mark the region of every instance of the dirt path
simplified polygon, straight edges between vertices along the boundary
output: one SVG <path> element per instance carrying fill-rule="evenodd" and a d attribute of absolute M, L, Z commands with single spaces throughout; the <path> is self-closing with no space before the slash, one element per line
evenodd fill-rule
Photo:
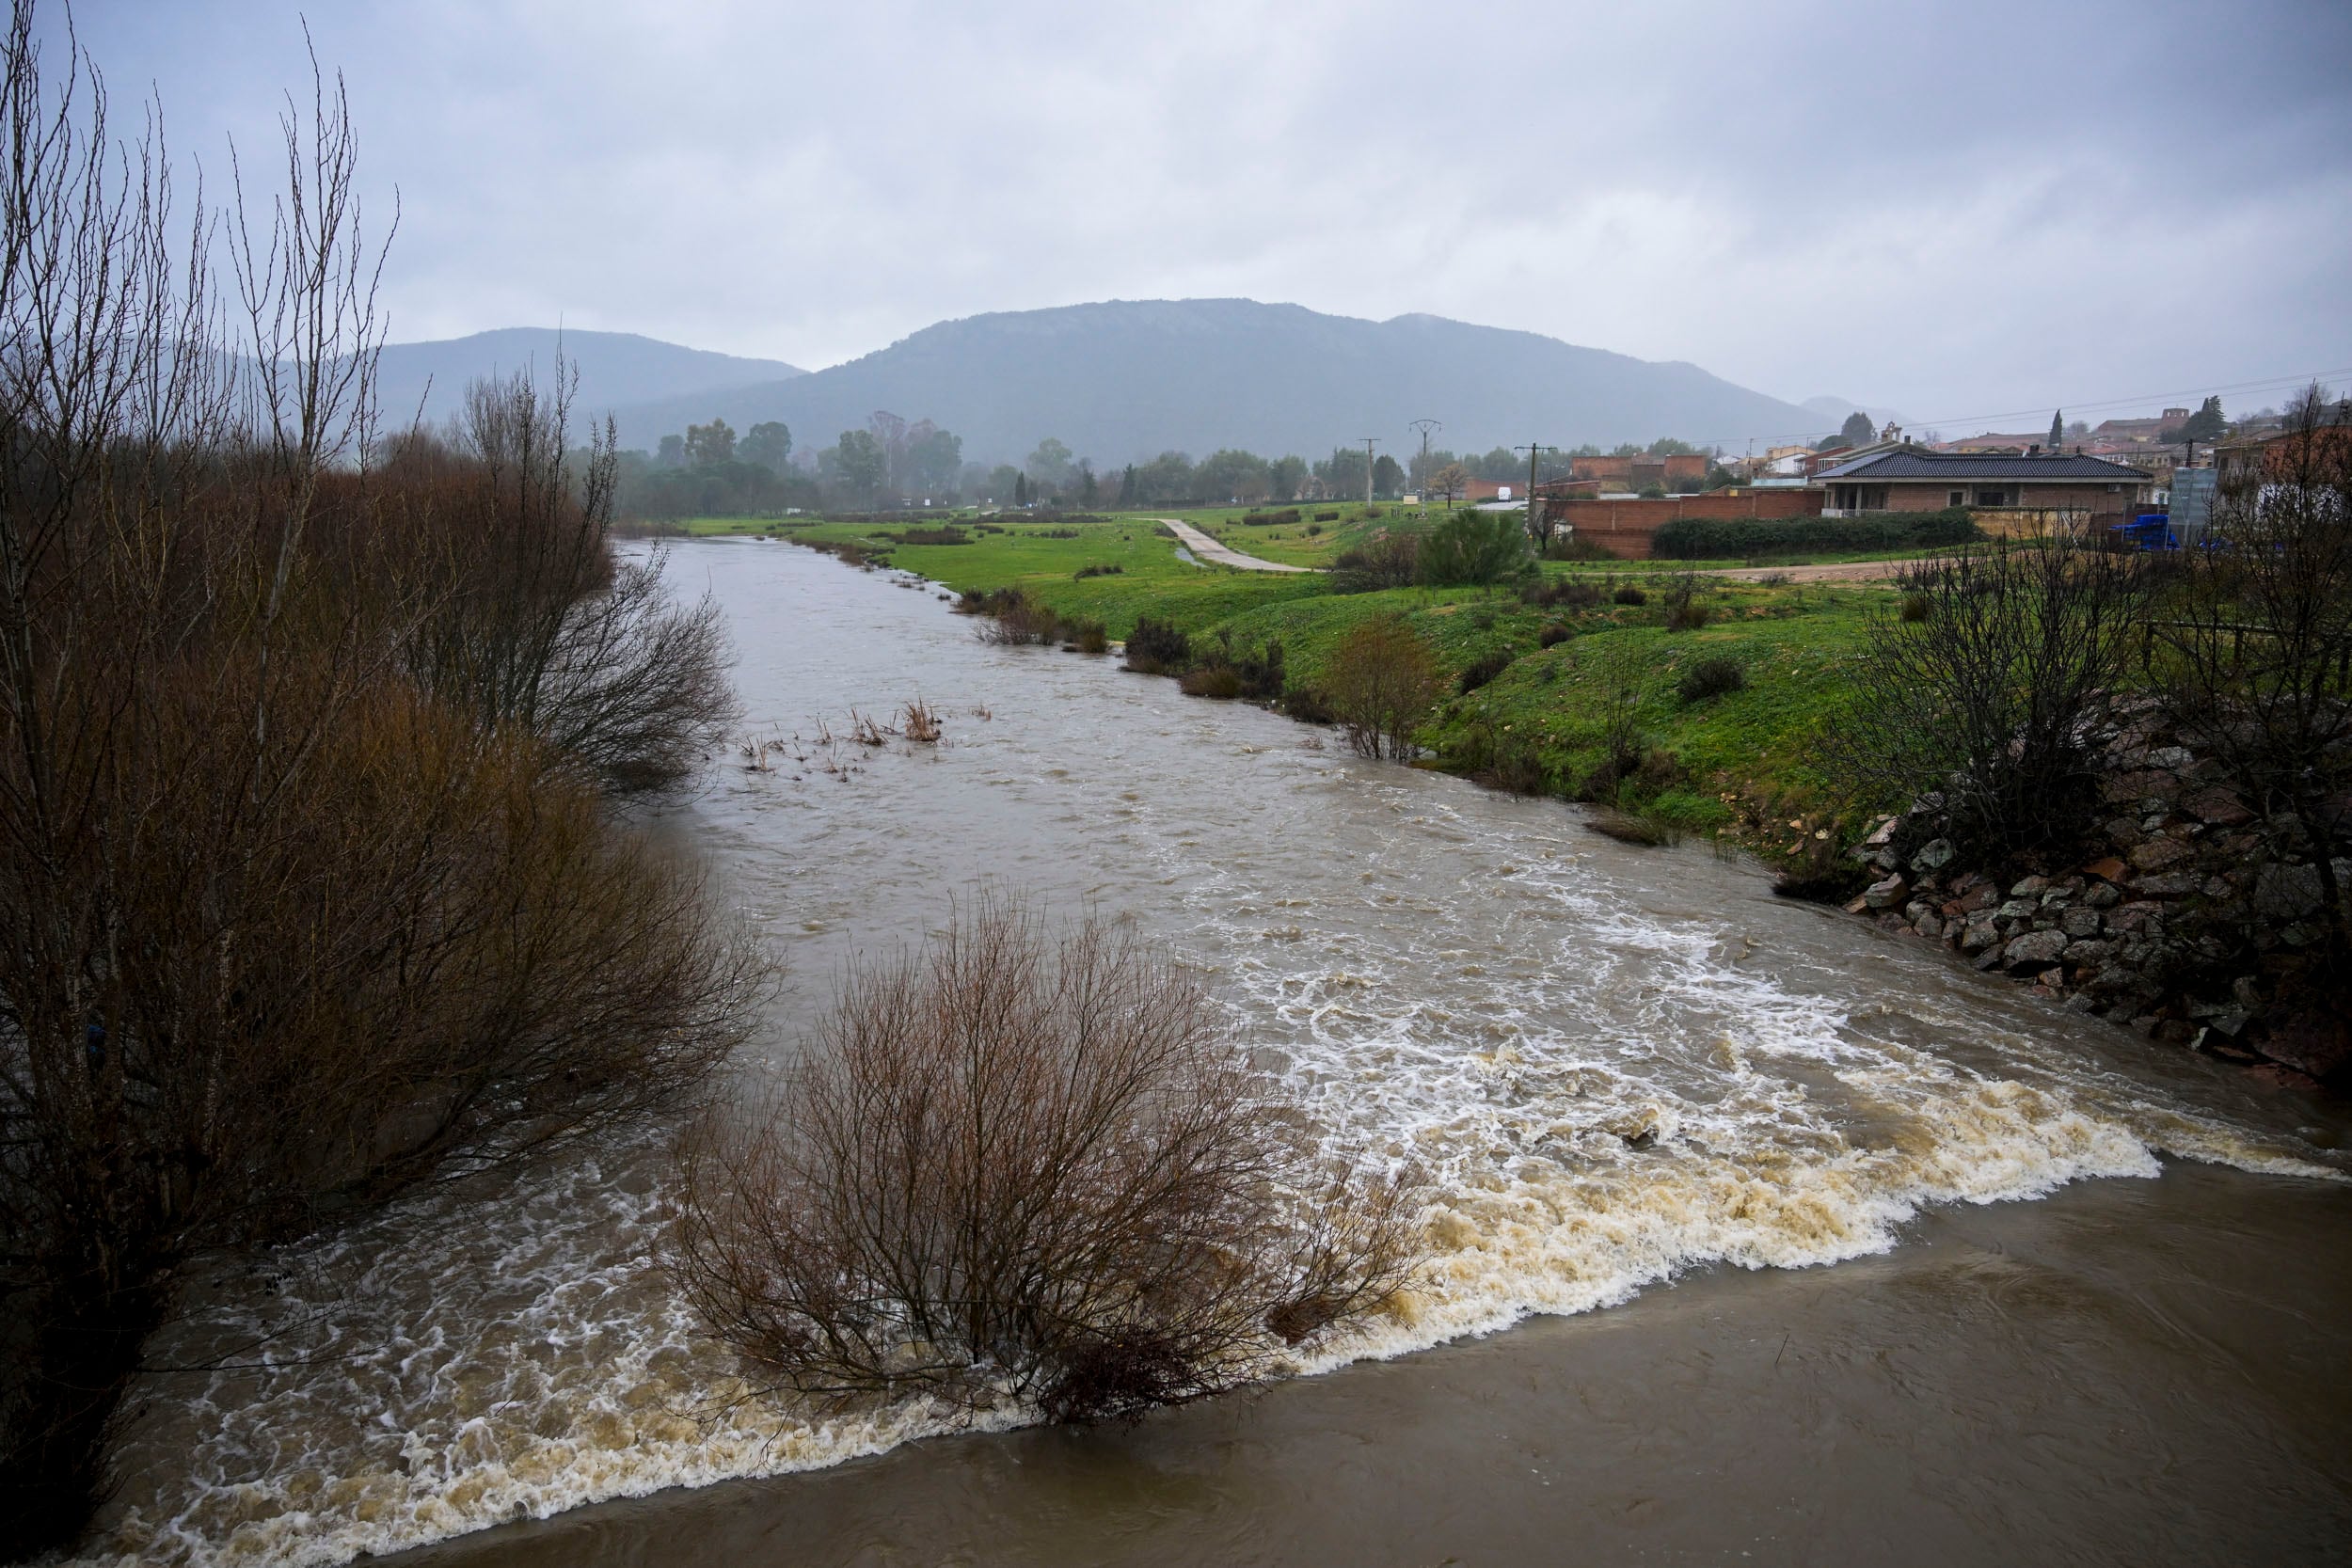
<path fill-rule="evenodd" d="M 1702 569 L 1697 575 L 1754 582 L 1772 577 L 1793 582 L 1826 581 L 1860 581 L 1892 578 L 1917 562 L 1904 560 L 1762 567 Z M 1160 518 L 1195 555 L 1207 562 L 1246 570 L 1282 573 L 1303 573 L 1317 569 L 1270 562 L 1238 552 L 1188 523 L 1173 518 Z M 1670 563 L 1655 562 L 1661 569 L 1672 570 Z"/>
<path fill-rule="evenodd" d="M 1176 534 L 1180 541 L 1203 560 L 1241 569 L 1279 573 L 1306 573 L 1314 568 L 1273 562 L 1234 551 L 1191 525 L 1174 518 L 1161 518 Z"/>

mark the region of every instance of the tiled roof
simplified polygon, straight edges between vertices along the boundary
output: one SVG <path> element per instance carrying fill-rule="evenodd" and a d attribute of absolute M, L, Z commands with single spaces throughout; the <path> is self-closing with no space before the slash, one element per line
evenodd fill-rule
<path fill-rule="evenodd" d="M 1818 472 L 1816 481 L 1892 480 L 1956 481 L 1989 480 L 2129 482 L 2149 480 L 2152 476 L 2141 469 L 2090 456 L 2072 454 L 2017 456 L 1934 452 L 1902 450 L 1866 457 Z"/>

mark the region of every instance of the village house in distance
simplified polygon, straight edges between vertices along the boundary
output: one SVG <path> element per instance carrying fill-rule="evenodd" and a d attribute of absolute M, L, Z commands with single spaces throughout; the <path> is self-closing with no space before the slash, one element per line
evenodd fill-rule
<path fill-rule="evenodd" d="M 1957 507 L 2031 510 L 2087 519 L 2094 526 L 2126 520 L 2149 502 L 2153 475 L 2146 470 L 2086 454 L 2042 451 L 2035 446 L 2023 455 L 1939 451 L 1906 444 L 1864 454 L 1818 471 L 1814 483 L 1821 491 L 1820 515 L 1836 516 L 1881 511 L 1915 512 Z"/>
<path fill-rule="evenodd" d="M 1891 425 L 1867 446 L 1776 450 L 1750 465 L 1747 481 L 1699 493 L 1641 496 L 1610 492 L 1628 478 L 1580 459 L 1573 477 L 1536 485 L 1535 497 L 1574 535 L 1623 559 L 1645 559 L 1655 531 L 1677 519 L 1736 521 L 1967 509 L 1985 531 L 1998 534 L 2051 528 L 2109 530 L 2130 524 L 2148 508 L 2164 504 L 2159 477 L 2149 469 L 2074 450 L 2045 450 L 2038 441 L 1994 450 L 1955 450 L 1910 440 Z"/>

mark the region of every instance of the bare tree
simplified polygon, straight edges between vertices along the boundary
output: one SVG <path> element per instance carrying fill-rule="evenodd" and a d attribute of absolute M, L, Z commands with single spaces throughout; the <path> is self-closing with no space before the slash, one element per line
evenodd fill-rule
<path fill-rule="evenodd" d="M 435 620 L 495 589 L 458 526 L 420 542 L 393 524 L 431 512 L 431 499 L 372 464 L 375 258 L 358 240 L 351 135 L 339 90 L 317 84 L 315 120 L 288 119 L 286 184 L 265 238 L 235 215 L 227 226 L 235 310 L 214 291 L 206 216 L 172 228 L 170 167 L 159 140 L 111 143 L 102 86 L 78 52 L 45 77 L 22 0 L 6 39 L 0 271 L 0 1557 L 65 1545 L 107 1487 L 106 1451 L 149 1333 L 172 1311 L 179 1271 L 198 1250 L 293 1236 L 423 1181 L 503 1164 L 653 1114 L 702 1081 L 740 1036 L 760 969 L 690 870 L 618 828 L 590 776 L 540 723 L 495 721 L 421 685 L 405 652 Z"/>
<path fill-rule="evenodd" d="M 672 1272 L 708 1325 L 794 1391 L 834 1398 L 918 1391 L 977 1408 L 1009 1398 L 1063 1421 L 1117 1418 L 1216 1393 L 1266 1374 L 1284 1346 L 1380 1306 L 1406 1277 L 1408 1222 L 1401 1186 L 1322 1167 L 1191 976 L 1116 926 L 1093 921 L 1054 939 L 1021 907 L 997 901 L 957 920 L 924 953 L 853 972 L 803 1066 L 760 1115 L 707 1122 L 684 1148 L 685 1211 L 669 1253 Z"/>
<path fill-rule="evenodd" d="M 408 668 L 427 689 L 471 709 L 487 726 L 520 726 L 550 742 L 556 758 L 622 793 L 670 786 L 695 772 L 737 712 L 726 673 L 732 651 L 714 599 L 680 605 L 666 591 L 666 552 L 616 562 L 610 539 L 618 461 L 610 421 L 583 451 L 568 447 L 568 416 L 576 378 L 559 362 L 550 392 L 522 375 L 471 385 L 446 445 L 418 432 L 394 445 L 386 467 L 408 514 L 400 526 L 417 571 L 441 586 L 431 611 L 417 617 L 405 647 Z"/>
<path fill-rule="evenodd" d="M 1850 705 L 1824 737 L 1825 753 L 1848 795 L 1869 807 L 1938 792 L 1951 836 L 1985 852 L 2008 854 L 2071 838 L 2087 826 L 2097 803 L 2095 752 L 2090 731 L 2105 697 L 2133 650 L 2145 608 L 2148 579 L 2137 556 L 2102 552 L 2063 533 L 1963 548 L 1916 568 L 1906 580 L 1906 609 L 1873 611 Z"/>
<path fill-rule="evenodd" d="M 2183 552 L 2148 641 L 2151 672 L 2181 728 L 2278 833 L 2289 854 L 2308 855 L 2317 881 L 2327 937 L 2338 963 L 2352 956 L 2352 910 L 2334 864 L 2346 847 L 2345 794 L 2352 786 L 2352 419 L 2315 384 L 2291 406 L 2283 431 L 2271 441 L 2230 456 L 2201 547 Z"/>
<path fill-rule="evenodd" d="M 1415 750 L 1411 736 L 1442 693 L 1438 673 L 1427 648 L 1401 616 L 1385 616 L 1364 622 L 1350 631 L 1334 652 L 1326 684 L 1328 702 L 1358 754 L 1371 758 L 1409 759 Z"/>

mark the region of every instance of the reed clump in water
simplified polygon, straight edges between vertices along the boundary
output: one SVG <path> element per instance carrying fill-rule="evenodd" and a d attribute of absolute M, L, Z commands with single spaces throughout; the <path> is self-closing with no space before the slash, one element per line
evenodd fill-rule
<path fill-rule="evenodd" d="M 714 1115 L 683 1145 L 684 1203 L 668 1266 L 706 1323 L 786 1389 L 835 1399 L 920 1393 L 977 1410 L 1009 1399 L 1061 1422 L 1129 1418 L 1270 1376 L 1291 1345 L 1382 1307 L 1408 1276 L 1415 1227 L 1403 1185 L 1329 1168 L 1311 1152 L 1193 977 L 1118 925 L 1094 920 L 1056 936 L 1019 905 L 996 900 L 962 916 L 923 952 L 852 971 L 803 1069 L 756 1115 Z"/>
<path fill-rule="evenodd" d="M 919 743 L 936 743 L 942 737 L 943 728 L 938 711 L 917 697 L 905 705 L 900 711 L 900 731 L 908 740 Z"/>

